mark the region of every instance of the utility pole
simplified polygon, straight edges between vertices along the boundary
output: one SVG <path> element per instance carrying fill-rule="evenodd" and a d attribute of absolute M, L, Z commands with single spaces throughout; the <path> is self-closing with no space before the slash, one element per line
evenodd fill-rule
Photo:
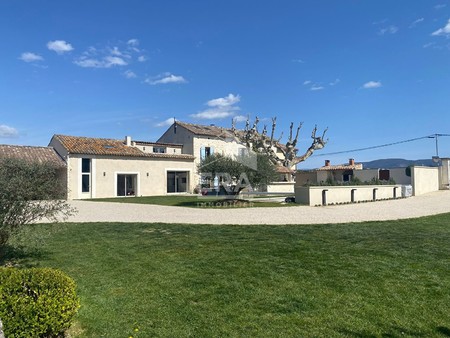
<path fill-rule="evenodd" d="M 436 152 L 436 157 L 440 158 L 439 157 L 438 146 L 438 137 L 440 136 L 439 134 L 435 134 L 435 138 Z"/>

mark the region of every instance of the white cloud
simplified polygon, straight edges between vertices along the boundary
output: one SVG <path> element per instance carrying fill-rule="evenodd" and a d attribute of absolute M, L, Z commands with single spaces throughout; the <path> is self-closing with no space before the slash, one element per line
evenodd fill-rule
<path fill-rule="evenodd" d="M 424 20 L 423 16 L 422 18 L 420 18 L 411 23 L 411 26 L 410 24 L 409 28 L 413 28 L 414 27 L 418 24 L 423 22 Z"/>
<path fill-rule="evenodd" d="M 111 49 L 110 50 L 110 54 L 113 56 L 118 56 L 118 57 L 130 59 L 131 57 L 132 56 L 128 53 L 120 51 L 120 49 L 116 46 Z"/>
<path fill-rule="evenodd" d="M 170 126 L 175 122 L 175 118 L 169 118 L 161 122 L 156 124 L 157 127 L 165 127 Z"/>
<path fill-rule="evenodd" d="M 80 67 L 89 68 L 110 68 L 114 66 L 125 66 L 129 64 L 122 58 L 115 56 L 106 56 L 101 59 L 90 58 L 86 56 L 82 56 L 73 62 Z"/>
<path fill-rule="evenodd" d="M 312 85 L 310 89 L 312 91 L 317 91 L 322 90 L 325 88 L 322 86 L 318 85 L 314 84 L 316 85 Z"/>
<path fill-rule="evenodd" d="M 366 83 L 362 86 L 365 89 L 369 89 L 378 88 L 382 86 L 381 82 L 379 81 L 370 81 Z"/>
<path fill-rule="evenodd" d="M 107 56 L 104 58 L 105 68 L 108 68 L 114 66 L 125 66 L 129 64 L 122 58 L 117 56 Z"/>
<path fill-rule="evenodd" d="M 191 117 L 201 119 L 221 119 L 233 116 L 234 115 L 234 111 L 225 111 L 218 109 L 219 110 L 214 109 L 210 109 L 205 111 L 190 115 Z"/>
<path fill-rule="evenodd" d="M 127 42 L 127 44 L 131 46 L 136 47 L 139 45 L 139 40 L 134 38 L 135 39 L 129 39 Z"/>
<path fill-rule="evenodd" d="M 155 78 L 148 78 L 143 82 L 150 84 L 150 85 L 167 84 L 176 84 L 187 83 L 187 81 L 184 77 L 171 74 L 172 73 L 165 73 L 160 75 Z"/>
<path fill-rule="evenodd" d="M 25 52 L 24 54 L 23 52 L 19 58 L 19 59 L 25 62 L 30 62 L 43 61 L 44 59 L 43 57 L 37 54 L 30 52 Z"/>
<path fill-rule="evenodd" d="M 130 79 L 135 78 L 137 77 L 136 73 L 132 72 L 134 71 L 128 70 L 123 73 L 126 78 Z"/>
<path fill-rule="evenodd" d="M 86 68 L 109 68 L 126 66 L 133 62 L 135 57 L 141 52 L 135 47 L 139 45 L 138 39 L 131 39 L 126 42 L 117 42 L 116 45 L 110 46 L 90 47 L 74 60 L 74 64 Z M 137 61 L 142 61 L 139 56 Z"/>
<path fill-rule="evenodd" d="M 312 81 L 308 80 L 307 80 L 303 82 L 303 85 L 308 85 L 312 83 Z"/>
<path fill-rule="evenodd" d="M 47 48 L 50 50 L 54 51 L 58 54 L 62 54 L 74 50 L 74 49 L 71 44 L 63 40 L 57 40 L 53 41 L 49 41 L 47 44 Z"/>
<path fill-rule="evenodd" d="M 334 86 L 338 84 L 339 82 L 340 84 L 340 79 L 336 78 L 338 79 L 336 79 L 328 84 L 331 86 Z"/>
<path fill-rule="evenodd" d="M 143 55 L 141 55 L 138 57 L 138 61 L 141 62 L 143 62 L 147 61 L 147 57 Z"/>
<path fill-rule="evenodd" d="M 18 136 L 19 134 L 17 130 L 17 129 L 14 128 L 6 125 L 0 125 L 0 138 L 13 138 Z"/>
<path fill-rule="evenodd" d="M 428 48 L 435 45 L 437 43 L 433 42 L 430 42 L 425 44 L 424 43 L 423 48 Z"/>
<path fill-rule="evenodd" d="M 243 122 L 247 121 L 248 117 L 243 115 L 236 115 L 238 116 L 234 116 L 233 119 L 237 122 Z"/>
<path fill-rule="evenodd" d="M 206 105 L 212 108 L 210 108 L 195 114 L 190 115 L 191 117 L 199 119 L 221 119 L 229 117 L 235 116 L 237 111 L 241 109 L 236 105 L 240 100 L 240 96 L 229 93 L 226 97 L 218 98 L 207 101 Z"/>
<path fill-rule="evenodd" d="M 240 96 L 238 95 L 234 95 L 230 93 L 227 97 L 213 99 L 208 101 L 206 104 L 211 107 L 227 107 L 235 104 L 239 102 L 240 100 Z"/>
<path fill-rule="evenodd" d="M 378 34 L 381 35 L 390 34 L 394 34 L 398 32 L 399 28 L 396 26 L 393 25 L 386 27 L 379 30 Z"/>
<path fill-rule="evenodd" d="M 430 35 L 434 36 L 445 36 L 449 38 L 450 38 L 450 18 L 447 23 L 444 27 L 437 30 Z"/>
<path fill-rule="evenodd" d="M 293 59 L 292 62 L 299 63 L 306 63 L 301 59 Z"/>
<path fill-rule="evenodd" d="M 435 5 L 434 8 L 434 9 L 439 10 L 444 8 L 448 5 L 444 4 L 437 4 L 439 5 Z"/>

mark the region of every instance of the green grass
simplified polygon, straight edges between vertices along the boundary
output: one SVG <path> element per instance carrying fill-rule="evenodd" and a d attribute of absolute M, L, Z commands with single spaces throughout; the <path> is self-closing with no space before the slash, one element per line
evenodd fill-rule
<path fill-rule="evenodd" d="M 60 268 L 76 280 L 81 301 L 81 307 L 75 328 L 80 337 L 357 337 L 450 337 L 450 214 L 410 220 L 337 225 L 261 226 L 241 226 L 102 223 L 39 225 L 29 229 L 13 242 L 16 251 L 11 253 L 22 266 L 32 265 Z"/>
<path fill-rule="evenodd" d="M 148 204 L 171 206 L 196 207 L 202 207 L 202 203 L 206 203 L 210 206 L 215 207 L 217 204 L 217 207 L 223 209 L 223 203 L 232 203 L 221 199 L 216 199 L 209 197 L 203 197 L 195 195 L 172 195 L 166 196 L 154 196 L 134 197 L 104 198 L 88 199 L 88 201 L 127 203 Z M 292 203 L 283 203 L 277 202 L 261 201 L 262 198 L 258 198 L 258 201 L 248 200 L 234 200 L 239 204 L 231 206 L 234 208 L 237 206 L 245 208 L 250 207 L 275 207 L 294 206 L 298 206 L 298 204 Z"/>

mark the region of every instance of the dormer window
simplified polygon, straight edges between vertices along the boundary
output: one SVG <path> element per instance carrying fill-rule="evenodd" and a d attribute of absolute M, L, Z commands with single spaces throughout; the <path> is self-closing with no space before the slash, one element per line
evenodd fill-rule
<path fill-rule="evenodd" d="M 153 147 L 153 153 L 166 153 L 166 148 L 164 147 Z"/>

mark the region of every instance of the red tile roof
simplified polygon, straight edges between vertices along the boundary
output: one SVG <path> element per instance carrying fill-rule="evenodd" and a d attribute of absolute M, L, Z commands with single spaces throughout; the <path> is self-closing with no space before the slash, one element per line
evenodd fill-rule
<path fill-rule="evenodd" d="M 276 168 L 276 172 L 281 174 L 294 173 L 294 170 L 292 170 L 286 167 L 282 166 L 277 166 Z"/>
<path fill-rule="evenodd" d="M 234 137 L 233 132 L 229 129 L 212 125 L 213 126 L 207 126 L 176 121 L 175 124 L 183 127 L 188 130 L 197 135 L 204 136 L 209 136 L 223 138 L 232 138 Z"/>
<path fill-rule="evenodd" d="M 224 139 L 225 138 L 229 138 L 236 139 L 235 132 L 242 138 L 244 134 L 244 130 L 236 129 L 234 133 L 231 128 L 225 128 L 212 125 L 208 126 L 188 123 L 177 121 L 175 123 L 183 127 L 196 135 L 203 136 L 207 136 L 220 138 Z M 286 145 L 274 141 L 277 148 L 286 149 Z M 266 138 L 269 140 L 269 137 Z"/>
<path fill-rule="evenodd" d="M 67 165 L 64 161 L 56 152 L 52 147 L 21 146 L 13 145 L 0 145 L 0 158 L 16 158 L 21 159 L 32 162 L 45 163 L 50 163 L 58 167 L 64 167 Z"/>
<path fill-rule="evenodd" d="M 317 169 L 317 171 L 321 171 L 340 170 L 362 170 L 363 168 L 363 164 L 361 163 L 356 163 L 352 165 L 349 164 L 333 165 L 324 166 Z"/>
<path fill-rule="evenodd" d="M 140 150 L 139 148 L 131 146 L 127 146 L 123 140 L 108 139 L 102 138 L 81 137 L 62 135 L 54 135 L 53 138 L 59 141 L 69 154 L 97 155 L 116 156 L 143 157 L 163 158 L 182 159 L 194 160 L 194 156 L 185 154 L 150 153 L 146 153 Z"/>

